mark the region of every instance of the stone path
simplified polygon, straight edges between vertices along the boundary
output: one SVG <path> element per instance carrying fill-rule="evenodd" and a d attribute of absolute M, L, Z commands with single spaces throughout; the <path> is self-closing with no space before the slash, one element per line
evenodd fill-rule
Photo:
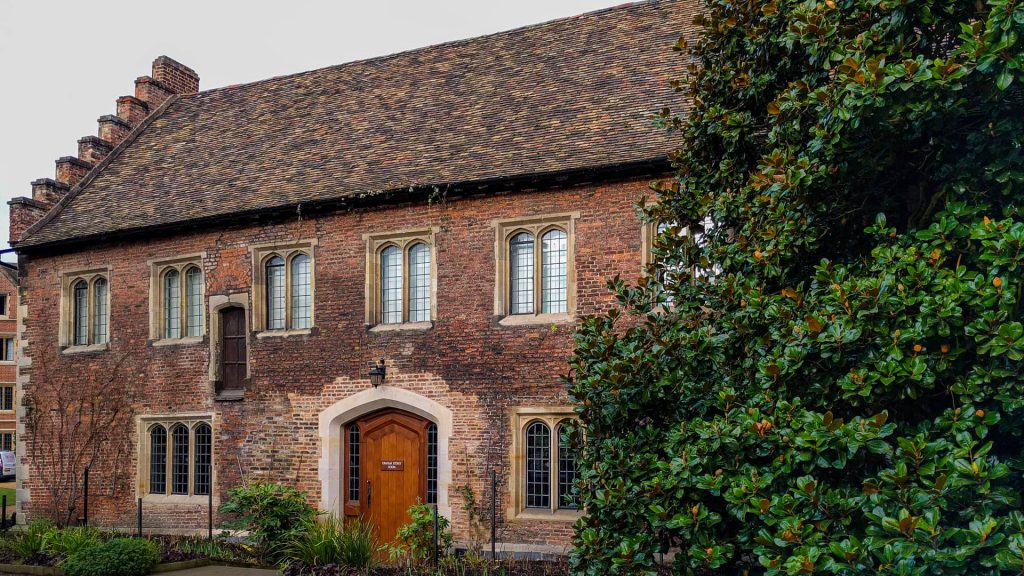
<path fill-rule="evenodd" d="M 247 568 L 224 566 L 204 566 L 195 568 L 165 573 L 169 576 L 273 576 L 280 576 L 280 572 L 275 570 L 271 570 Z"/>

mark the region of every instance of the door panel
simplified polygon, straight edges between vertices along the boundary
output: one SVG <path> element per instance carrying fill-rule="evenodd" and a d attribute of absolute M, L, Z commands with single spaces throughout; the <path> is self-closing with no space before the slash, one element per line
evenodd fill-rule
<path fill-rule="evenodd" d="M 247 358 L 244 308 L 229 308 L 221 312 L 221 390 L 243 390 L 247 371 L 246 366 Z"/>
<path fill-rule="evenodd" d="M 360 457 L 361 485 L 358 514 L 374 526 L 381 542 L 392 542 L 398 529 L 409 521 L 408 508 L 417 503 L 426 501 L 426 432 L 429 422 L 411 414 L 396 410 L 389 410 L 370 415 L 357 422 L 360 432 Z M 356 511 L 346 507 L 346 515 Z"/>

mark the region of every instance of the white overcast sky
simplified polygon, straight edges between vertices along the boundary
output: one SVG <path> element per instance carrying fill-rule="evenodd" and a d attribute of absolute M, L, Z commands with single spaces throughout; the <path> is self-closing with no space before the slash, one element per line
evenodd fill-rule
<path fill-rule="evenodd" d="M 54 159 L 76 154 L 79 137 L 96 134 L 98 116 L 114 113 L 116 97 L 133 93 L 135 77 L 149 74 L 152 60 L 161 54 L 169 56 L 198 71 L 203 89 L 247 82 L 509 29 L 621 4 L 624 0 L 518 0 L 511 2 L 476 0 L 265 1 L 177 0 L 173 2 L 40 0 L 0 0 L 0 101 L 5 129 L 0 141 L 0 246 L 7 249 L 9 198 L 30 195 L 30 180 L 54 176 Z"/>

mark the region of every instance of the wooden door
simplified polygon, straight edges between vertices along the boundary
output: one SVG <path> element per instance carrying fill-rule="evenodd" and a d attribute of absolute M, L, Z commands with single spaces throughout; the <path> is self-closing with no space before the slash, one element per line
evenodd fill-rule
<path fill-rule="evenodd" d="M 221 391 L 243 391 L 246 377 L 247 367 L 246 332 L 245 327 L 245 312 L 243 308 L 233 307 L 220 311 L 221 331 Z"/>
<path fill-rule="evenodd" d="M 409 522 L 408 509 L 414 504 L 426 501 L 426 465 L 427 429 L 430 423 L 426 420 L 400 410 L 386 410 L 363 418 L 355 424 L 359 431 L 359 480 L 360 490 L 358 506 L 346 506 L 346 515 L 359 516 L 373 525 L 381 542 L 392 542 L 399 527 Z M 350 486 L 348 478 L 344 486 Z"/>

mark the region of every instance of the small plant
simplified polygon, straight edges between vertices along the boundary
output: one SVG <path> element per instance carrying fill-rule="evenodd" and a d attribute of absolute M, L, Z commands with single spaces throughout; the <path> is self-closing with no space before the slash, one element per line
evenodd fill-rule
<path fill-rule="evenodd" d="M 102 544 L 102 533 L 94 527 L 83 526 L 48 530 L 43 536 L 42 551 L 54 555 L 70 556 L 84 549 Z"/>
<path fill-rule="evenodd" d="M 37 553 L 42 552 L 48 534 L 54 530 L 53 524 L 49 521 L 44 519 L 37 519 L 29 523 L 25 529 L 17 533 L 11 537 L 2 541 L 2 546 L 13 555 L 22 559 L 27 558 Z"/>
<path fill-rule="evenodd" d="M 247 530 L 252 541 L 260 547 L 261 556 L 268 561 L 277 561 L 276 554 L 296 529 L 315 517 L 315 510 L 308 504 L 305 493 L 293 488 L 273 483 L 259 482 L 252 482 L 228 491 L 228 500 L 220 508 L 220 512 L 233 515 L 236 519 L 225 524 L 231 528 Z"/>
<path fill-rule="evenodd" d="M 96 546 L 88 547 L 75 553 L 62 563 L 61 567 L 67 576 L 143 576 L 149 574 L 159 561 L 160 555 L 157 546 L 148 540 L 133 538 L 116 538 Z"/>
<path fill-rule="evenodd" d="M 294 533 L 284 548 L 283 555 L 288 561 L 300 562 L 306 566 L 342 565 L 367 572 L 373 565 L 376 553 L 380 550 L 371 526 L 358 521 L 346 523 L 341 519 L 332 514 L 310 520 L 303 524 L 302 528 Z"/>
<path fill-rule="evenodd" d="M 413 563 L 424 563 L 432 557 L 434 546 L 434 509 L 429 505 L 420 503 L 410 507 L 408 511 L 411 521 L 398 529 L 394 543 L 389 546 L 389 553 L 392 559 L 396 560 L 404 557 Z M 438 555 L 444 557 L 450 554 L 453 543 L 449 520 L 442 516 L 438 516 Z"/>
<path fill-rule="evenodd" d="M 187 557 L 236 562 L 252 562 L 251 550 L 247 545 L 236 543 L 229 543 L 219 539 L 210 540 L 205 538 L 188 537 L 178 540 L 173 544 L 173 548 Z"/>

